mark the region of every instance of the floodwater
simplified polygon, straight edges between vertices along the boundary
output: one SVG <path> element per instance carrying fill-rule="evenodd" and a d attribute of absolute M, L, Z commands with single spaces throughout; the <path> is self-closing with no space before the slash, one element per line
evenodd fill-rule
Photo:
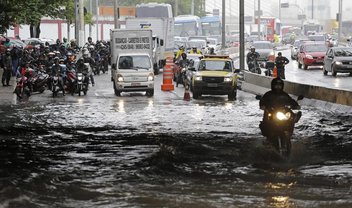
<path fill-rule="evenodd" d="M 262 144 L 264 140 L 258 127 L 262 114 L 258 107 L 259 102 L 240 91 L 238 101 L 228 102 L 221 98 L 205 98 L 188 102 L 181 100 L 164 99 L 160 100 L 134 95 L 122 98 L 112 97 L 99 97 L 93 101 L 63 101 L 59 98 L 48 102 L 26 102 L 15 105 L 0 106 L 0 207 L 95 207 L 193 207 L 330 207 L 352 207 L 352 115 L 306 106 L 302 108 L 303 116 L 296 127 L 293 142 L 292 156 L 288 161 L 284 161 L 270 148 Z"/>

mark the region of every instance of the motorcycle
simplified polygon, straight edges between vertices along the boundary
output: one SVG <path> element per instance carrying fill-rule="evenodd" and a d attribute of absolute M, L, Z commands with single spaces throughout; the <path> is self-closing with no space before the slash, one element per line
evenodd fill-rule
<path fill-rule="evenodd" d="M 75 92 L 76 87 L 75 85 L 77 78 L 76 74 L 74 70 L 69 70 L 67 71 L 66 84 L 66 89 L 72 96 Z"/>
<path fill-rule="evenodd" d="M 65 94 L 64 89 L 62 85 L 63 84 L 58 83 L 60 82 L 60 79 L 58 75 L 54 75 L 53 77 L 52 75 L 51 91 L 52 89 L 52 96 L 55 97 L 57 96 L 59 91 L 62 91 L 64 96 Z"/>
<path fill-rule="evenodd" d="M 261 74 L 261 69 L 257 61 L 258 60 L 250 60 L 248 63 L 248 67 L 250 72 L 254 73 Z"/>
<path fill-rule="evenodd" d="M 43 93 L 45 90 L 47 86 L 48 78 L 49 80 L 49 75 L 45 73 L 39 71 L 37 74 L 32 77 L 29 81 L 31 82 L 32 86 L 32 91 L 35 92 Z"/>
<path fill-rule="evenodd" d="M 290 156 L 292 144 L 291 143 L 291 138 L 294 130 L 294 126 L 299 120 L 301 116 L 301 111 L 299 111 L 296 114 L 290 106 L 282 106 L 284 107 L 273 108 L 266 111 L 265 112 L 267 115 L 264 116 L 265 120 L 260 123 L 260 128 L 262 132 L 263 136 L 267 137 L 267 141 L 275 148 L 282 158 L 287 158 Z M 299 96 L 298 99 L 299 100 L 303 99 L 303 96 Z"/>
<path fill-rule="evenodd" d="M 186 86 L 187 82 L 187 78 L 186 74 L 187 70 L 186 68 L 182 68 L 180 72 L 180 73 L 177 74 L 176 85 L 177 88 L 178 86 L 178 84 L 183 84 L 184 88 Z"/>
<path fill-rule="evenodd" d="M 22 76 L 22 77 L 18 79 L 14 92 L 17 96 L 20 99 L 24 98 L 24 96 L 30 97 L 30 94 L 31 96 L 30 90 L 28 86 L 28 81 L 29 81 L 27 77 L 26 76 Z"/>
<path fill-rule="evenodd" d="M 265 64 L 265 69 L 266 69 L 264 73 L 265 73 L 265 76 L 272 76 L 272 75 L 275 65 L 276 64 L 272 61 L 267 61 Z"/>
<path fill-rule="evenodd" d="M 88 90 L 88 79 L 87 75 L 84 74 L 80 72 L 79 71 L 76 75 L 77 79 L 76 84 L 76 91 L 80 97 L 81 95 L 82 91 L 83 92 L 85 96 L 86 95 Z"/>

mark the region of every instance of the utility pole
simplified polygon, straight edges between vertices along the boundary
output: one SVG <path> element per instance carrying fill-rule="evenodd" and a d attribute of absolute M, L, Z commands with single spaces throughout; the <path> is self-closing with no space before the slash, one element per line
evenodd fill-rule
<path fill-rule="evenodd" d="M 226 16 L 225 9 L 225 0 L 222 0 L 222 50 L 226 49 L 225 48 L 225 42 L 226 44 L 225 35 L 225 14 Z"/>
<path fill-rule="evenodd" d="M 191 9 L 191 14 L 194 15 L 194 8 L 195 4 L 194 6 L 194 0 L 192 0 Z"/>
<path fill-rule="evenodd" d="M 338 21 L 339 25 L 338 32 L 338 40 L 340 44 L 341 39 L 340 41 L 342 33 L 342 0 L 339 0 L 339 16 L 338 14 L 339 18 Z"/>
<path fill-rule="evenodd" d="M 281 16 L 281 0 L 279 0 L 279 19 L 282 23 Z"/>
<path fill-rule="evenodd" d="M 99 5 L 98 0 L 96 0 L 96 39 L 98 42 L 99 38 Z"/>
<path fill-rule="evenodd" d="M 119 13 L 118 4 L 118 0 L 115 0 L 114 3 L 114 23 L 115 29 L 120 29 L 119 20 Z"/>
<path fill-rule="evenodd" d="M 260 19 L 261 14 L 261 10 L 260 6 L 261 8 L 260 1 L 262 0 L 258 0 L 258 37 L 260 41 L 261 39 L 261 17 Z"/>
<path fill-rule="evenodd" d="M 92 9 L 93 5 L 92 7 L 92 1 L 94 0 L 89 0 L 89 10 L 91 14 L 93 14 Z M 92 37 L 92 26 L 93 25 L 89 24 L 89 36 Z"/>
<path fill-rule="evenodd" d="M 240 44 L 240 70 L 244 70 L 245 68 L 245 45 L 244 28 L 245 23 L 244 18 L 245 7 L 244 6 L 244 0 L 240 0 L 239 3 L 240 16 L 239 14 L 240 21 L 239 19 L 240 25 Z"/>
<path fill-rule="evenodd" d="M 83 47 L 84 45 L 85 40 L 84 38 L 85 34 L 85 30 L 84 15 L 84 7 L 83 0 L 79 0 L 79 19 L 80 23 L 79 38 L 79 43 L 78 43 L 80 47 Z"/>
<path fill-rule="evenodd" d="M 79 31 L 80 27 L 79 14 L 79 0 L 75 0 L 75 35 L 76 43 L 79 44 Z"/>
<path fill-rule="evenodd" d="M 178 0 L 175 0 L 175 15 L 173 16 L 177 16 L 178 14 Z"/>
<path fill-rule="evenodd" d="M 312 0 L 311 1 L 312 8 L 311 13 L 312 19 L 314 19 L 314 1 Z"/>

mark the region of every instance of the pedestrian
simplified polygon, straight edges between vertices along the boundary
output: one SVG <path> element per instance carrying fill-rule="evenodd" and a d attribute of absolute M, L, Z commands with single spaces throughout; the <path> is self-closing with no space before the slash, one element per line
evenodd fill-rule
<path fill-rule="evenodd" d="M 2 81 L 2 85 L 5 86 L 10 86 L 10 80 L 13 67 L 12 65 L 11 50 L 12 49 L 8 49 L 10 48 L 6 49 L 6 53 L 5 54 L 2 58 L 2 63 L 1 65 L 3 69 Z"/>
<path fill-rule="evenodd" d="M 283 53 L 279 52 L 277 58 L 276 56 L 275 62 L 277 70 L 277 74 L 278 78 L 283 79 L 285 79 L 285 65 L 289 63 L 289 61 L 286 57 L 282 56 L 282 54 Z"/>

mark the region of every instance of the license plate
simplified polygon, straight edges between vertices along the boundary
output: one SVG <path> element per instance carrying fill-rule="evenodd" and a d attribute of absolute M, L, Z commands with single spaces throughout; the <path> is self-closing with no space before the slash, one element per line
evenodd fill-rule
<path fill-rule="evenodd" d="M 324 61 L 322 60 L 316 60 L 317 63 L 322 63 Z"/>
<path fill-rule="evenodd" d="M 138 83 L 131 83 L 131 86 L 140 86 L 142 84 Z"/>
<path fill-rule="evenodd" d="M 208 83 L 207 86 L 210 87 L 218 87 L 218 84 L 214 83 Z"/>

